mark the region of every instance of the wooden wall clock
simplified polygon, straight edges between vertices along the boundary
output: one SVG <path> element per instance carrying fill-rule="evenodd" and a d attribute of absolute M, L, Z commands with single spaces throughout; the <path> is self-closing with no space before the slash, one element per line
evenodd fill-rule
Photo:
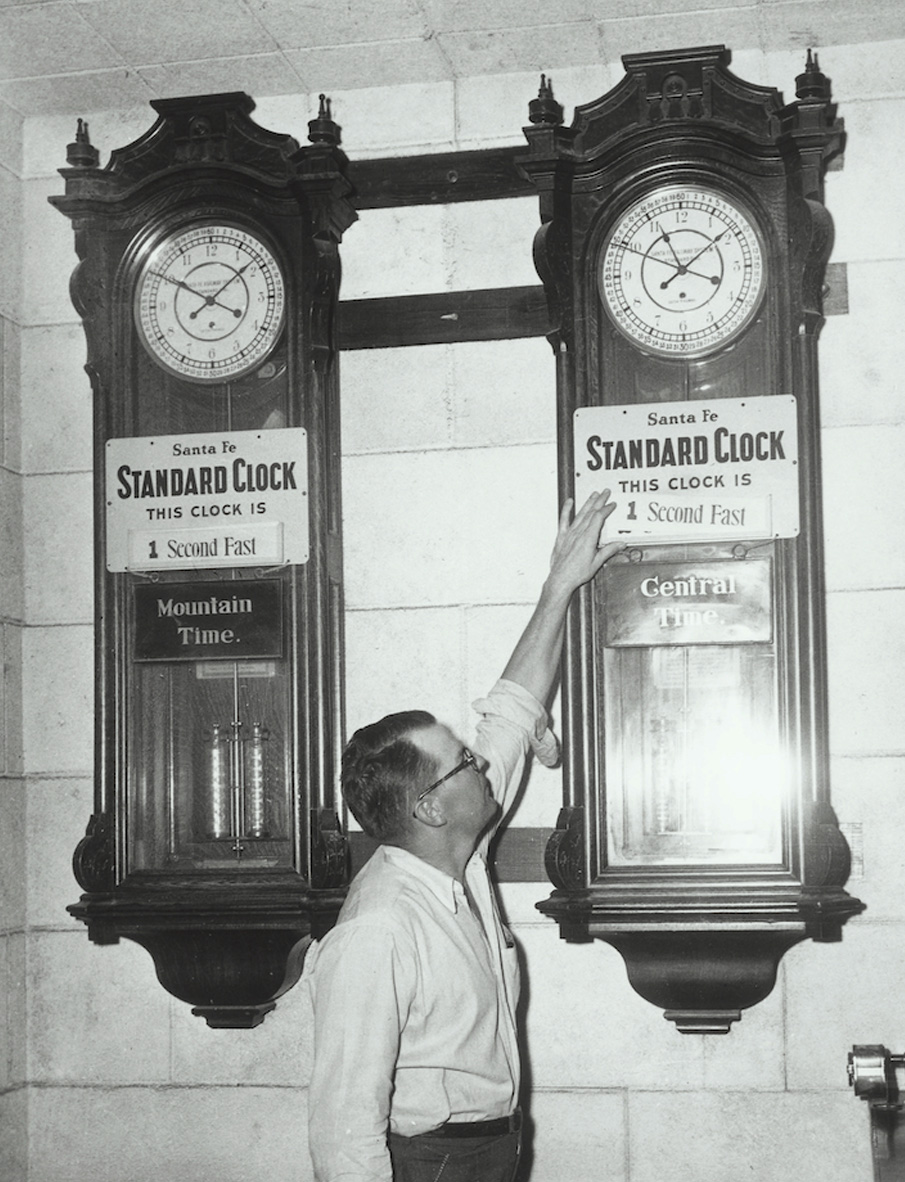
<path fill-rule="evenodd" d="M 584 498 L 592 489 L 609 486 L 619 506 L 610 523 L 627 546 L 572 608 L 564 669 L 565 799 L 545 860 L 556 890 L 538 907 L 556 919 L 566 940 L 605 939 L 621 951 L 633 986 L 687 1032 L 722 1032 L 771 990 L 781 955 L 802 939 L 839 940 L 843 922 L 863 906 L 845 892 L 849 852 L 830 808 L 817 364 L 823 277 L 832 242 L 832 222 L 823 202 L 825 170 L 845 138 L 826 80 L 810 52 L 793 101 L 733 76 L 724 46 L 624 57 L 626 77 L 612 92 L 578 109 L 569 128 L 545 80 L 532 107 L 521 169 L 539 190 L 541 220 L 534 251 L 550 310 L 557 373 L 561 497 Z"/>
<path fill-rule="evenodd" d="M 342 901 L 348 856 L 333 803 L 343 732 L 342 581 L 338 364 L 334 332 L 341 233 L 355 219 L 338 131 L 323 97 L 306 146 L 255 124 L 249 96 L 231 93 L 155 101 L 156 123 L 103 167 L 83 125 L 69 151 L 65 195 L 50 199 L 73 223 L 79 263 L 70 288 L 85 327 L 95 412 L 97 763 L 95 811 L 73 861 L 84 895 L 70 909 L 99 944 L 131 938 L 150 951 L 162 984 L 214 1026 L 255 1026 L 298 977 L 307 940 L 330 926 Z"/>

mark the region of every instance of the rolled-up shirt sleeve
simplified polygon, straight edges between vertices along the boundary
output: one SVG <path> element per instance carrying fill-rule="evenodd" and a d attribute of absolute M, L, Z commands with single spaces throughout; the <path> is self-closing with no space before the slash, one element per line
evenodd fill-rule
<path fill-rule="evenodd" d="M 317 1182 L 393 1182 L 387 1140 L 392 1085 L 407 998 L 412 995 L 411 966 L 414 960 L 411 951 L 400 953 L 397 934 L 381 925 L 352 921 L 334 930 L 315 953 L 309 977 L 314 1003 L 314 1066 L 309 1093 L 309 1144 Z"/>
<path fill-rule="evenodd" d="M 488 763 L 487 774 L 494 796 L 501 803 L 503 816 L 510 806 L 520 781 L 526 757 L 530 749 L 545 766 L 555 766 L 559 758 L 559 742 L 549 728 L 547 710 L 530 692 L 516 682 L 501 678 L 486 697 L 477 700 L 471 705 L 481 716 L 477 725 L 473 747 Z"/>

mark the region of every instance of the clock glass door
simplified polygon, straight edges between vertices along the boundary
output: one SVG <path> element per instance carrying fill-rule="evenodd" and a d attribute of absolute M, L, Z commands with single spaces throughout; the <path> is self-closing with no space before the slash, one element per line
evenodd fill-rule
<path fill-rule="evenodd" d="M 139 754 L 130 760 L 131 830 L 128 836 L 128 870 L 186 871 L 221 866 L 235 869 L 293 865 L 298 857 L 290 836 L 298 830 L 292 812 L 291 728 L 293 685 L 284 630 L 285 604 L 293 592 L 286 569 L 201 568 L 203 560 L 190 568 L 154 571 L 152 603 L 189 602 L 188 611 L 206 612 L 208 603 L 240 604 L 262 584 L 277 588 L 267 612 L 271 637 L 268 647 L 243 659 L 169 660 L 158 652 L 153 660 L 130 658 L 126 684 L 131 686 L 129 741 Z M 289 423 L 289 392 L 281 288 L 272 254 L 261 267 L 260 248 L 249 235 L 227 228 L 236 241 L 220 241 L 225 235 L 175 234 L 151 255 L 136 284 L 132 329 L 137 339 L 131 349 L 132 397 L 130 435 L 153 437 L 185 434 L 189 448 L 194 437 L 231 432 L 280 429 Z M 132 586 L 126 600 L 133 634 L 149 575 L 128 574 Z M 248 497 L 236 498 L 231 525 L 247 525 Z M 191 614 L 185 622 L 192 627 L 214 627 L 214 618 Z M 166 513 L 165 502 L 150 501 L 149 513 Z M 149 334 L 162 336 L 156 347 L 148 347 Z"/>
<path fill-rule="evenodd" d="M 779 725 L 780 656 L 776 641 L 777 544 L 772 537 L 747 538 L 740 547 L 716 536 L 712 543 L 636 544 L 629 563 L 610 562 L 594 588 L 598 667 L 602 672 L 600 760 L 606 784 L 606 805 L 598 833 L 599 871 L 612 867 L 782 865 L 789 776 Z M 601 237 L 597 257 L 597 293 L 591 316 L 602 386 L 616 403 L 641 403 L 682 423 L 683 404 L 746 398 L 779 393 L 776 364 L 771 363 L 771 323 L 766 293 L 767 250 L 755 217 L 745 206 L 703 186 L 672 184 L 659 187 L 630 204 Z M 614 499 L 629 502 L 652 491 L 633 471 L 614 471 L 609 481 Z M 667 507 L 683 485 L 684 468 L 658 472 L 657 500 Z M 726 617 L 727 605 L 744 621 L 737 637 L 729 638 L 706 621 Z M 699 421 L 682 428 L 691 436 L 708 429 Z"/>

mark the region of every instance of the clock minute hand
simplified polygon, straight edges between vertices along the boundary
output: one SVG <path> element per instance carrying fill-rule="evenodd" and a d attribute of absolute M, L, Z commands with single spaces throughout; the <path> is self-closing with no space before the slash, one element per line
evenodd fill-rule
<path fill-rule="evenodd" d="M 677 265 L 670 262 L 668 260 L 659 258 L 649 253 L 649 251 L 642 251 L 627 244 L 622 244 L 622 249 L 626 252 L 635 254 L 645 260 L 656 262 L 671 269 L 675 269 Z"/>
<path fill-rule="evenodd" d="M 729 229 L 724 229 L 694 255 L 686 265 L 686 269 L 696 262 L 704 253 L 719 242 L 719 240 L 729 233 Z"/>
<path fill-rule="evenodd" d="M 168 274 L 150 271 L 149 274 L 154 277 L 167 281 L 178 287 L 182 288 L 191 294 L 202 300 L 207 300 L 204 295 L 191 287 L 183 280 L 174 278 Z"/>

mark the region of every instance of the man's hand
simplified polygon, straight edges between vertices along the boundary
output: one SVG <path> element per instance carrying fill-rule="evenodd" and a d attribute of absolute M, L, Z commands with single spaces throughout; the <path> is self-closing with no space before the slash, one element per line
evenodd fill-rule
<path fill-rule="evenodd" d="M 558 532 L 551 559 L 550 579 L 568 595 L 595 576 L 609 558 L 624 547 L 624 542 L 601 542 L 601 535 L 605 522 L 615 508 L 615 503 L 609 500 L 610 493 L 608 489 L 600 493 L 592 493 L 573 519 L 572 514 L 574 501 L 570 498 L 565 502 L 560 516 Z"/>

